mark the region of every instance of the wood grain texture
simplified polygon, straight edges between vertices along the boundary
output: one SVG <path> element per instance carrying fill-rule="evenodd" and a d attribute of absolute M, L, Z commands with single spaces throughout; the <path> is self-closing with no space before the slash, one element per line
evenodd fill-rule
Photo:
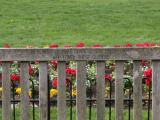
<path fill-rule="evenodd" d="M 160 89 L 160 61 L 153 61 L 152 68 L 153 66 L 153 71 L 152 78 L 153 76 L 152 85 L 152 120 L 159 120 L 160 118 L 160 91 L 159 93 Z"/>
<path fill-rule="evenodd" d="M 11 97 L 10 88 L 11 88 L 10 73 L 10 64 L 7 62 L 3 62 L 2 65 L 2 88 L 3 86 L 2 95 L 2 120 L 11 120 L 11 102 L 10 104 Z"/>
<path fill-rule="evenodd" d="M 96 83 L 97 87 L 96 85 L 97 91 L 96 89 L 97 103 L 97 120 L 105 120 L 105 61 L 97 61 L 97 79 Z"/>
<path fill-rule="evenodd" d="M 58 115 L 57 113 L 58 117 L 57 115 L 58 120 L 66 120 L 66 62 L 60 61 L 58 63 L 58 90 L 57 103 Z"/>
<path fill-rule="evenodd" d="M 42 61 L 48 61 L 54 59 L 61 61 L 76 60 L 104 60 L 108 59 L 113 60 L 137 60 L 146 59 L 159 60 L 160 58 L 160 56 L 158 55 L 160 52 L 160 48 L 156 47 L 152 48 L 95 48 L 97 49 L 89 48 L 84 48 L 78 49 L 74 48 L 64 49 L 59 48 L 57 49 L 17 49 L 10 48 L 12 49 L 0 49 L 0 60 L 3 61 L 9 61 L 13 60 L 22 61 L 33 61 L 37 60 Z"/>
<path fill-rule="evenodd" d="M 46 62 L 40 62 L 39 78 L 39 99 L 40 103 L 39 101 L 40 111 L 40 120 L 48 120 L 48 63 Z"/>
<path fill-rule="evenodd" d="M 28 63 L 26 62 L 21 62 L 20 67 L 20 79 L 21 93 L 20 95 L 21 99 L 21 119 L 24 120 L 29 120 L 29 97 L 28 93 L 29 87 L 28 88 L 29 84 L 29 70 Z"/>
<path fill-rule="evenodd" d="M 142 69 L 141 62 L 139 61 L 134 61 L 133 68 L 133 120 L 142 120 Z"/>
<path fill-rule="evenodd" d="M 77 86 L 76 85 L 77 90 L 76 103 L 76 120 L 86 120 L 86 79 L 87 81 L 86 76 L 86 61 L 77 61 L 77 69 L 76 74 L 77 72 L 76 76 L 77 74 L 76 78 Z"/>
<path fill-rule="evenodd" d="M 123 66 L 124 62 L 122 61 L 116 61 L 115 70 L 115 114 L 116 120 L 123 120 L 123 100 L 124 96 L 123 91 Z"/>

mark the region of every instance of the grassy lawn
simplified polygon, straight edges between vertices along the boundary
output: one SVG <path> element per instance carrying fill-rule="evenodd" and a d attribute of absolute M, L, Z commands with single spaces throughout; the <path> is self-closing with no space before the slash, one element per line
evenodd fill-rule
<path fill-rule="evenodd" d="M 56 120 L 57 118 L 57 112 L 56 107 L 52 107 L 51 110 L 50 114 L 51 118 L 51 119 Z M 92 108 L 92 120 L 96 120 L 96 108 Z M 16 109 L 16 120 L 20 120 L 20 110 L 18 109 Z M 143 119 L 143 120 L 147 120 L 147 112 L 148 111 L 144 110 L 142 115 Z M 40 110 L 36 109 L 35 116 L 36 120 L 39 120 L 39 111 Z M 128 120 L 128 112 L 126 109 L 124 112 L 124 120 Z M 76 118 L 76 111 L 74 107 L 73 112 L 73 120 L 77 119 Z M 108 108 L 106 108 L 105 113 L 106 111 L 105 115 L 105 119 L 108 120 Z M 67 120 L 70 120 L 70 114 L 69 109 L 68 107 L 67 114 Z M 114 120 L 115 118 L 115 112 L 113 108 L 112 110 L 112 119 Z M 30 116 L 30 120 L 32 120 L 32 110 L 29 111 Z M 89 110 L 87 108 L 87 118 L 89 118 L 89 113 L 88 115 Z M 131 120 L 133 120 L 133 115 L 131 112 Z M 1 108 L 0 110 L 0 119 L 1 117 Z M 151 120 L 151 115 L 150 118 Z"/>
<path fill-rule="evenodd" d="M 15 47 L 22 47 L 28 45 L 32 45 L 40 47 L 47 45 L 51 43 L 56 43 L 62 46 L 65 44 L 73 45 L 79 42 L 83 42 L 87 45 L 91 45 L 99 43 L 105 46 L 117 44 L 132 43 L 134 44 L 146 41 L 152 42 L 159 43 L 160 39 L 160 10 L 159 3 L 160 5 L 160 0 L 44 0 L 0 0 L 0 46 L 5 43 L 8 43 Z"/>

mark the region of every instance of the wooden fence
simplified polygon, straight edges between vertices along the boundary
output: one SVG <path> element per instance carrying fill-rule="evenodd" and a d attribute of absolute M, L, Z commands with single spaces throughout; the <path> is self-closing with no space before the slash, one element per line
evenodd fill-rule
<path fill-rule="evenodd" d="M 126 60 L 133 60 L 133 97 L 133 120 L 142 120 L 142 71 L 140 63 L 142 59 L 148 60 L 152 60 L 153 73 L 152 90 L 152 120 L 160 120 L 160 48 L 100 48 L 94 49 L 90 48 L 86 48 L 76 49 L 72 48 L 70 49 L 0 49 L 0 61 L 2 61 L 2 84 L 3 88 L 2 99 L 2 120 L 10 120 L 11 111 L 11 107 L 10 103 L 11 99 L 10 94 L 10 61 L 16 61 L 20 62 L 20 71 L 21 79 L 20 84 L 22 89 L 21 98 L 21 120 L 29 120 L 28 110 L 29 110 L 28 86 L 28 81 L 29 77 L 28 72 L 28 61 L 40 61 L 39 82 L 39 92 L 40 120 L 48 120 L 48 97 L 47 68 L 48 64 L 47 61 L 54 59 L 58 61 L 58 98 L 57 96 L 58 104 L 57 102 L 58 115 L 57 113 L 58 120 L 66 120 L 66 71 L 65 73 L 66 65 L 66 61 L 72 60 L 77 62 L 77 74 L 76 78 L 77 84 L 76 110 L 76 120 L 86 120 L 86 91 L 85 87 L 86 75 L 86 61 L 93 60 L 97 62 L 97 120 L 105 120 L 105 84 L 104 85 L 105 79 L 104 77 L 105 73 L 105 60 L 115 60 L 116 65 L 115 72 L 115 108 L 116 120 L 123 120 L 123 62 Z"/>

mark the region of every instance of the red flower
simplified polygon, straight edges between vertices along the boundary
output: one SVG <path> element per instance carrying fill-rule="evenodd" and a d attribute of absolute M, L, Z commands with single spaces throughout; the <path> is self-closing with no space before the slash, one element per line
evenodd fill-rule
<path fill-rule="evenodd" d="M 150 68 L 144 71 L 144 76 L 147 77 L 151 77 L 152 79 L 152 69 Z"/>
<path fill-rule="evenodd" d="M 91 48 L 102 48 L 103 46 L 99 44 L 91 46 Z"/>
<path fill-rule="evenodd" d="M 139 44 L 139 43 L 135 45 L 138 47 L 144 47 L 144 45 L 143 44 Z"/>
<path fill-rule="evenodd" d="M 58 81 L 57 77 L 53 79 L 55 80 L 52 81 L 52 86 L 56 88 L 57 88 L 58 84 Z"/>
<path fill-rule="evenodd" d="M 12 47 L 8 44 L 4 44 L 3 47 L 4 48 L 10 48 Z"/>
<path fill-rule="evenodd" d="M 49 45 L 49 48 L 58 48 L 58 45 L 56 44 L 53 44 Z"/>
<path fill-rule="evenodd" d="M 71 69 L 71 75 L 74 76 L 76 75 L 76 70 L 75 69 Z"/>
<path fill-rule="evenodd" d="M 152 78 L 152 69 L 150 68 L 144 71 L 144 77 L 146 78 L 145 82 L 146 86 L 149 86 L 151 84 Z"/>
<path fill-rule="evenodd" d="M 50 62 L 52 66 L 57 67 L 57 61 L 55 60 L 51 60 Z"/>
<path fill-rule="evenodd" d="M 148 42 L 146 42 L 142 45 L 144 45 L 144 47 L 150 47 L 152 45 Z"/>
<path fill-rule="evenodd" d="M 66 74 L 71 74 L 69 75 L 75 76 L 76 74 L 76 70 L 74 69 L 72 69 L 68 67 L 66 69 Z"/>
<path fill-rule="evenodd" d="M 151 83 L 151 80 L 150 79 L 146 79 L 145 82 L 146 86 L 148 86 L 149 87 Z"/>
<path fill-rule="evenodd" d="M 66 69 L 66 72 L 67 74 L 71 74 L 71 70 L 68 66 Z"/>
<path fill-rule="evenodd" d="M 29 67 L 29 75 L 32 76 L 34 72 L 32 67 L 31 66 L 30 64 Z"/>
<path fill-rule="evenodd" d="M 141 64 L 142 66 L 146 66 L 146 61 L 143 59 L 142 58 Z"/>
<path fill-rule="evenodd" d="M 74 47 L 79 48 L 81 48 L 85 46 L 85 44 L 81 42 Z"/>
<path fill-rule="evenodd" d="M 131 44 L 127 43 L 129 44 L 124 45 L 124 47 L 129 48 L 127 47 L 132 47 L 132 44 Z"/>
<path fill-rule="evenodd" d="M 112 80 L 112 76 L 109 74 L 105 74 L 105 78 L 106 80 L 110 80 L 111 81 Z"/>
<path fill-rule="evenodd" d="M 20 76 L 14 73 L 10 75 L 10 79 L 13 81 L 20 81 Z"/>

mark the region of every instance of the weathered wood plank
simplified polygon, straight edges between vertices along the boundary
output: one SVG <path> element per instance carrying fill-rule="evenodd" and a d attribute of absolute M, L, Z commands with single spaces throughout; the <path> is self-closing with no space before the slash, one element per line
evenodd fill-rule
<path fill-rule="evenodd" d="M 123 68 L 124 62 L 122 61 L 116 61 L 115 70 L 115 108 L 116 120 L 123 120 L 123 96 L 124 98 L 123 89 Z"/>
<path fill-rule="evenodd" d="M 135 60 L 148 59 L 159 60 L 160 58 L 160 54 L 159 56 L 160 50 L 159 46 L 158 48 L 154 47 L 155 48 L 98 48 L 94 49 L 90 48 L 86 48 L 76 49 L 77 48 L 63 49 L 59 48 L 59 49 L 19 49 L 0 49 L 0 60 L 3 61 L 9 61 L 13 60 L 22 61 L 36 61 L 34 60 L 47 61 L 53 59 L 60 60 L 58 61 L 77 60 L 104 60 L 108 59 L 115 60 Z"/>
<path fill-rule="evenodd" d="M 160 89 L 160 61 L 153 61 L 152 67 L 153 65 L 153 70 L 152 79 L 153 77 L 152 86 L 152 120 L 159 120 L 160 118 L 160 91 L 159 93 Z"/>
<path fill-rule="evenodd" d="M 142 67 L 140 63 L 140 61 L 134 61 L 133 68 L 133 80 L 134 78 L 133 83 L 133 120 L 142 120 Z"/>
<path fill-rule="evenodd" d="M 97 87 L 96 85 L 97 91 L 96 89 L 97 103 L 97 120 L 105 120 L 105 61 L 97 61 L 97 79 L 96 83 Z"/>
<path fill-rule="evenodd" d="M 2 94 L 2 120 L 11 120 L 11 105 L 10 101 L 11 99 L 10 95 L 11 97 L 10 90 L 11 86 L 10 77 L 10 64 L 7 62 L 3 62 L 2 65 L 2 89 L 3 87 Z"/>
<path fill-rule="evenodd" d="M 42 62 L 40 63 L 39 78 L 39 96 L 40 104 L 39 102 L 40 108 L 40 120 L 48 120 L 48 66 L 47 62 Z"/>
<path fill-rule="evenodd" d="M 59 120 L 66 120 L 66 62 L 60 61 L 58 63 L 58 92 L 57 101 L 58 117 L 57 115 L 58 119 Z"/>
<path fill-rule="evenodd" d="M 76 88 L 77 88 L 76 105 L 76 120 L 86 120 L 86 61 L 77 61 L 77 70 L 76 72 L 77 74 L 76 78 L 77 84 Z"/>
<path fill-rule="evenodd" d="M 29 84 L 28 86 L 29 78 L 28 63 L 26 62 L 21 62 L 20 67 L 20 79 L 21 93 L 20 95 L 21 99 L 21 119 L 24 120 L 29 120 L 29 98 L 28 93 L 29 87 L 28 89 Z"/>

